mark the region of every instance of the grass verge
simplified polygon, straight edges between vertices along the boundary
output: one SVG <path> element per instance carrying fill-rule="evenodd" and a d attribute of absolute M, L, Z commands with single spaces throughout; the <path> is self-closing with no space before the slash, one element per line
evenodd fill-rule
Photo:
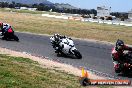
<path fill-rule="evenodd" d="M 45 67 L 41 67 L 39 63 L 28 58 L 18 57 L 8 56 L 10 55 L 4 54 L 0 54 L 0 88 L 84 88 L 79 83 L 79 77 L 77 77 L 71 74 L 66 73 L 66 72 L 54 69 L 49 69 Z M 94 88 L 110 88 L 114 88 L 111 86 L 94 86 Z M 88 86 L 88 88 L 93 88 L 93 87 Z"/>
<path fill-rule="evenodd" d="M 81 87 L 78 81 L 78 77 L 75 76 L 64 72 L 53 69 L 52 70 L 47 68 L 43 68 L 38 65 L 40 64 L 27 58 L 17 57 L 15 57 L 3 54 L 0 54 L 0 88 L 81 88 Z"/>

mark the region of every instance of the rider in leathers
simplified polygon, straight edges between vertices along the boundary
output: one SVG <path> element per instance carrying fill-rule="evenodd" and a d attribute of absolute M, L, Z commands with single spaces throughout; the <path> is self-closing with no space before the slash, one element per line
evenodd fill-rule
<path fill-rule="evenodd" d="M 6 23 L 0 22 L 0 27 L 2 34 L 2 36 L 5 36 L 1 38 L 3 39 L 6 39 L 6 37 L 9 33 L 13 33 L 13 30 L 10 24 Z"/>
<path fill-rule="evenodd" d="M 112 47 L 112 57 L 115 70 L 116 73 L 120 73 L 121 72 L 121 68 L 126 65 L 125 64 L 123 61 L 124 59 L 125 61 L 125 56 L 126 54 L 122 52 L 125 50 L 132 51 L 132 47 L 127 47 L 129 46 L 125 45 L 123 41 L 118 39 L 116 43 L 116 45 L 113 49 Z"/>
<path fill-rule="evenodd" d="M 59 47 L 61 46 L 59 45 L 63 38 L 66 38 L 66 36 L 63 36 L 59 34 L 54 34 L 53 38 L 52 36 L 53 40 L 52 42 L 51 42 L 53 47 L 56 51 L 55 52 L 57 53 L 62 50 L 63 47 Z"/>

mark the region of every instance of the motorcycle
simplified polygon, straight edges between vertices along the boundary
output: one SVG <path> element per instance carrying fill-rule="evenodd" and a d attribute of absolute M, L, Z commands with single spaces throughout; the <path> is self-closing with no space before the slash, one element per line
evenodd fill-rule
<path fill-rule="evenodd" d="M 9 30 L 2 35 L 0 36 L 4 36 L 2 38 L 2 40 L 12 40 L 19 41 L 19 38 L 17 37 L 11 27 Z M 2 34 L 2 33 L 1 32 L 1 34 Z"/>
<path fill-rule="evenodd" d="M 82 57 L 81 53 L 77 50 L 72 39 L 68 38 L 64 38 L 60 40 L 62 41 L 59 43 L 59 47 L 61 47 L 61 50 L 58 50 L 57 54 L 59 55 L 72 56 L 76 58 L 81 59 Z M 52 37 L 50 39 L 52 43 L 54 40 L 54 38 Z M 54 48 L 54 47 L 53 46 L 53 48 Z"/>
<path fill-rule="evenodd" d="M 126 75 L 132 72 L 132 52 L 129 51 L 125 53 L 125 57 L 122 64 L 119 64 L 120 68 L 120 72 L 117 72 L 120 73 L 125 74 Z M 117 73 L 116 71 L 115 72 Z"/>

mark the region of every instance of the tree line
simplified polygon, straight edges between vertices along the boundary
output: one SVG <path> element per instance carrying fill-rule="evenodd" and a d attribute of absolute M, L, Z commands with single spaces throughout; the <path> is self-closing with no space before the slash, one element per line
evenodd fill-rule
<path fill-rule="evenodd" d="M 98 12 L 94 9 L 86 10 L 88 9 L 76 9 L 62 8 L 58 8 L 54 5 L 47 5 L 42 3 L 38 4 L 29 4 L 15 3 L 14 1 L 10 3 L 6 2 L 0 2 L 0 7 L 3 8 L 8 7 L 8 8 L 23 7 L 37 8 L 38 11 L 48 11 L 52 9 L 52 11 L 62 13 L 60 12 L 75 14 L 92 14 L 96 15 L 97 13 Z"/>
<path fill-rule="evenodd" d="M 126 12 L 112 12 L 111 14 L 112 16 L 116 16 L 116 17 L 121 19 L 121 21 L 125 21 L 123 20 L 128 19 L 128 13 Z"/>
<path fill-rule="evenodd" d="M 78 14 L 82 14 L 84 16 L 85 15 L 94 14 L 96 16 L 97 15 L 97 11 L 94 9 L 89 9 L 91 10 L 85 9 L 74 9 L 62 8 L 58 8 L 54 5 L 49 5 L 51 4 L 47 5 L 42 3 L 38 4 L 27 4 L 17 3 L 13 1 L 14 2 L 8 3 L 10 2 L 0 2 L 0 7 L 3 8 L 8 7 L 8 8 L 23 7 L 37 8 L 38 11 L 50 11 L 52 9 L 53 12 L 65 13 Z M 113 12 L 112 11 L 111 15 L 117 17 L 117 18 L 121 18 L 123 21 L 123 19 L 127 19 L 128 17 L 128 13 Z"/>

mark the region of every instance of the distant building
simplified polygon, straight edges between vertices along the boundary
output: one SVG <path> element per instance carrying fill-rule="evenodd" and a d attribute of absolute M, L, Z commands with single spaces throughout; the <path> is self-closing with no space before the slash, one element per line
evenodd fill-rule
<path fill-rule="evenodd" d="M 128 18 L 132 20 L 132 8 L 131 11 L 128 11 Z"/>
<path fill-rule="evenodd" d="M 20 7 L 15 7 L 15 9 L 20 9 Z"/>
<path fill-rule="evenodd" d="M 21 10 L 28 10 L 28 8 L 26 7 L 20 7 Z"/>
<path fill-rule="evenodd" d="M 36 11 L 38 9 L 36 8 L 28 8 L 28 10 L 32 11 Z"/>
<path fill-rule="evenodd" d="M 111 8 L 112 7 L 101 6 L 99 7 L 97 7 L 97 17 L 103 17 L 110 16 Z"/>
<path fill-rule="evenodd" d="M 36 11 L 37 9 L 38 8 L 34 8 L 22 7 L 15 7 L 15 9 L 25 10 Z"/>

